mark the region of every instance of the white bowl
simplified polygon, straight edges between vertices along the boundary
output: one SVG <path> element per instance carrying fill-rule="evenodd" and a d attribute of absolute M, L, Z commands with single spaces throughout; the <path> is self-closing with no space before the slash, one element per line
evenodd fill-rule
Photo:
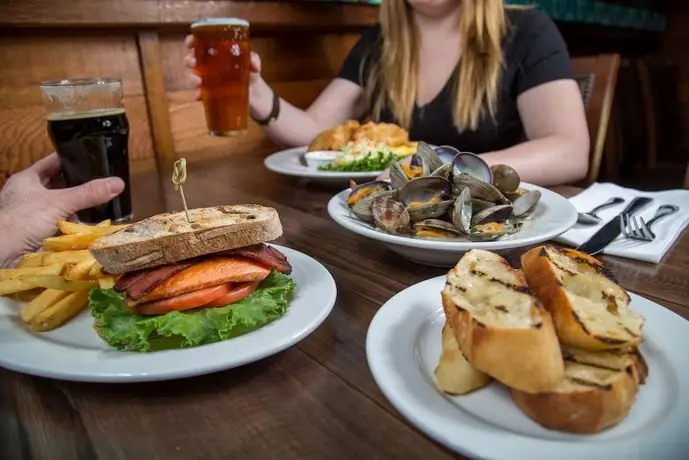
<path fill-rule="evenodd" d="M 532 215 L 525 221 L 521 230 L 517 233 L 496 241 L 486 242 L 474 242 L 463 240 L 422 238 L 411 236 L 390 234 L 360 220 L 350 213 L 346 203 L 350 190 L 344 190 L 333 197 L 328 204 L 328 213 L 335 222 L 355 233 L 382 242 L 393 251 L 414 262 L 425 265 L 441 267 L 454 266 L 464 253 L 470 249 L 477 248 L 498 252 L 510 249 L 537 244 L 554 238 L 567 231 L 576 223 L 577 211 L 567 199 L 556 193 L 538 186 L 522 183 L 521 187 L 528 190 L 538 190 L 543 194 Z"/>
<path fill-rule="evenodd" d="M 339 152 L 335 151 L 312 151 L 307 153 L 303 156 L 308 167 L 317 171 L 320 167 L 330 165 L 336 158 Z"/>

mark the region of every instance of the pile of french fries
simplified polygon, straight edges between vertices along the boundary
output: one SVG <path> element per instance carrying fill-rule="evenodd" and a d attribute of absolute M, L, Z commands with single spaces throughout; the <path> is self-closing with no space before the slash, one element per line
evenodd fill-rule
<path fill-rule="evenodd" d="M 87 250 L 89 244 L 98 238 L 123 228 L 126 225 L 113 225 L 107 220 L 93 226 L 65 221 L 58 221 L 58 227 L 62 235 L 46 238 L 43 242 L 41 251 L 25 255 L 16 268 L 8 269 L 0 269 L 0 295 L 26 301 L 19 311 L 19 318 L 34 331 L 41 332 L 52 330 L 61 326 L 86 308 L 90 289 L 95 286 L 110 288 L 114 286 L 115 280 L 113 276 L 102 274 L 100 265 Z"/>

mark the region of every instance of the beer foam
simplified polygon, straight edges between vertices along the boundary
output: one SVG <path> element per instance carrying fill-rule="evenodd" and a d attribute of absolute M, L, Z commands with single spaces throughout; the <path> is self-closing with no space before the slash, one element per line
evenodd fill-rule
<path fill-rule="evenodd" d="M 240 26 L 249 27 L 249 22 L 243 19 L 237 18 L 205 18 L 197 21 L 192 24 L 191 27 L 193 29 L 197 27 L 225 25 L 226 26 Z"/>
<path fill-rule="evenodd" d="M 56 121 L 80 119 L 92 118 L 110 116 L 125 114 L 125 108 L 109 108 L 107 109 L 99 109 L 79 111 L 77 112 L 69 111 L 52 113 L 48 114 L 47 119 L 49 121 Z"/>

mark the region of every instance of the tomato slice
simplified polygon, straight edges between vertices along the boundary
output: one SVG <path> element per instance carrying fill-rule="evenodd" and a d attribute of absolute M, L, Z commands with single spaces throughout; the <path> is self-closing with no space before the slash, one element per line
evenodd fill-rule
<path fill-rule="evenodd" d="M 137 313 L 143 315 L 161 315 L 173 311 L 181 311 L 195 308 L 203 306 L 221 297 L 227 296 L 233 289 L 233 283 L 227 283 L 220 285 L 198 290 L 177 296 L 169 298 L 137 305 L 132 309 Z"/>
<path fill-rule="evenodd" d="M 261 282 L 248 282 L 234 285 L 231 290 L 227 294 L 212 301 L 204 305 L 204 307 L 221 307 L 232 304 L 241 300 L 248 296 L 255 291 Z"/>

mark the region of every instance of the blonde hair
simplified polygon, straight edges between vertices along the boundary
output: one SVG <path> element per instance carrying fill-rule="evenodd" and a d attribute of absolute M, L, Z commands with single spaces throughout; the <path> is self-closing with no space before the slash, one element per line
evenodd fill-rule
<path fill-rule="evenodd" d="M 452 106 L 453 124 L 460 131 L 477 129 L 480 120 L 488 114 L 494 120 L 503 66 L 502 42 L 507 28 L 503 0 L 462 0 L 459 33 L 461 52 L 458 70 L 453 76 L 454 85 Z M 384 0 L 380 8 L 381 38 L 379 51 L 375 57 L 371 55 L 371 70 L 365 85 L 366 93 L 375 120 L 380 118 L 383 107 L 389 108 L 399 124 L 406 129 L 410 128 L 418 88 L 418 62 L 417 33 L 412 16 L 411 8 L 405 0 Z"/>

